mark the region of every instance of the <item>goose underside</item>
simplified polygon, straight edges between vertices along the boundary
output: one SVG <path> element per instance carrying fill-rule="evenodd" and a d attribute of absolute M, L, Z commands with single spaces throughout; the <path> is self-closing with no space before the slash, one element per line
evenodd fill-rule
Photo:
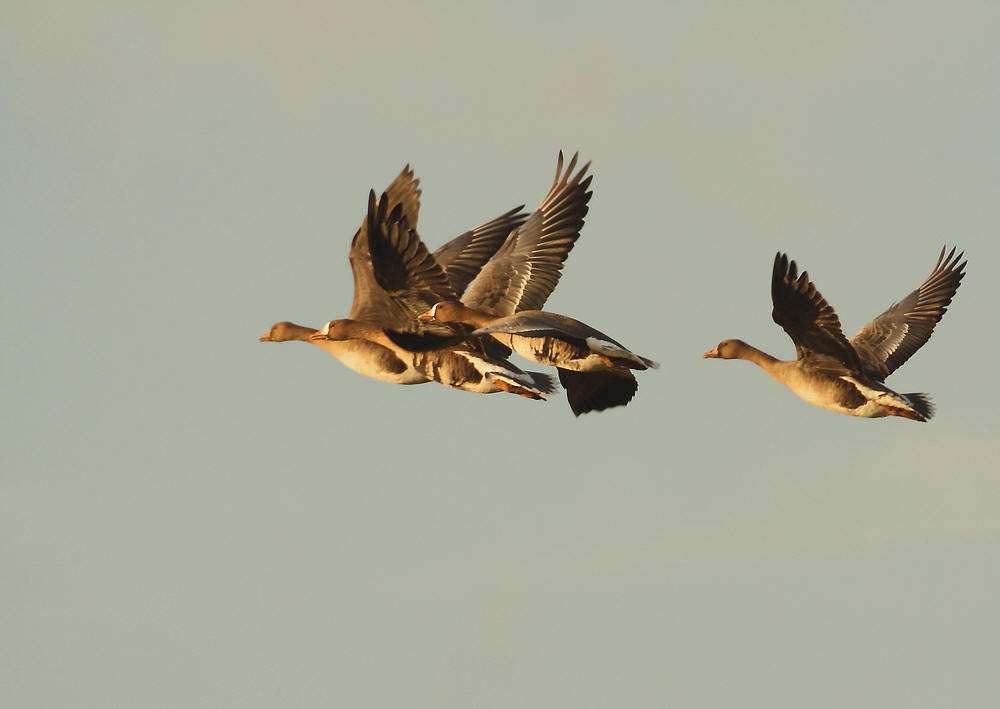
<path fill-rule="evenodd" d="M 476 393 L 508 392 L 534 399 L 543 399 L 555 390 L 554 381 L 548 375 L 532 372 L 522 372 L 501 362 L 491 360 L 471 351 L 463 350 L 439 350 L 414 354 L 414 366 L 425 373 L 432 379 L 446 386 Z"/>
<path fill-rule="evenodd" d="M 359 374 L 389 383 L 406 385 L 424 383 L 429 380 L 419 370 L 403 360 L 388 348 L 373 342 L 363 340 L 333 341 L 320 340 L 315 343 L 322 348 L 326 349 L 346 366 Z"/>
<path fill-rule="evenodd" d="M 848 375 L 838 377 L 815 377 L 805 385 L 790 387 L 802 399 L 817 406 L 842 414 L 867 418 L 879 418 L 887 416 L 897 416 L 919 421 L 926 421 L 933 416 L 933 407 L 928 397 L 923 394 L 899 394 L 877 383 L 865 383 Z"/>

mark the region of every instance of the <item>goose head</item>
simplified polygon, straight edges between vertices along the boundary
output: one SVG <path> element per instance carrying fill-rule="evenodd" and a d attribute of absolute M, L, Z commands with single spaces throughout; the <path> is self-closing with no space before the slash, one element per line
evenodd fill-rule
<path fill-rule="evenodd" d="M 290 322 L 285 321 L 274 324 L 268 332 L 258 338 L 262 342 L 282 342 L 294 340 L 308 341 L 314 332 L 311 328 L 304 327 Z"/>
<path fill-rule="evenodd" d="M 743 341 L 736 339 L 728 339 L 721 342 L 714 348 L 701 356 L 704 358 L 712 358 L 731 359 L 744 358 L 745 353 L 751 348 Z"/>
<path fill-rule="evenodd" d="M 417 316 L 417 319 L 423 321 L 446 322 L 460 322 L 465 310 L 465 306 L 459 301 L 444 300 L 434 304 L 431 308 Z"/>

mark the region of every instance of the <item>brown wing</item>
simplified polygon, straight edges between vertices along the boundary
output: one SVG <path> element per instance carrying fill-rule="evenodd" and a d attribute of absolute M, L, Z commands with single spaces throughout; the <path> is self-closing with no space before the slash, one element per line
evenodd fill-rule
<path fill-rule="evenodd" d="M 564 262 L 580 234 L 592 192 L 588 191 L 593 175 L 584 177 L 590 166 L 589 162 L 570 178 L 578 159 L 576 153 L 563 173 L 563 156 L 560 152 L 554 181 L 546 197 L 524 224 L 511 234 L 470 285 L 463 299 L 465 305 L 498 315 L 508 315 L 520 310 L 540 310 L 558 282 Z"/>
<path fill-rule="evenodd" d="M 627 405 L 631 400 L 637 390 L 637 380 L 629 371 L 612 371 L 578 372 L 559 368 L 558 372 L 560 381 L 566 392 L 567 400 L 575 416 L 592 411 L 602 411 L 608 408 Z"/>
<path fill-rule="evenodd" d="M 963 278 L 966 261 L 959 262 L 965 253 L 955 254 L 955 247 L 946 255 L 943 247 L 935 266 L 925 281 L 913 292 L 867 324 L 849 340 L 858 352 L 866 369 L 881 378 L 889 375 L 905 362 L 921 347 L 927 342 L 952 300 Z"/>
<path fill-rule="evenodd" d="M 377 323 L 386 328 L 405 331 L 417 331 L 425 328 L 415 317 L 441 300 L 456 298 L 454 291 L 444 272 L 428 251 L 415 230 L 410 227 L 400 205 L 388 210 L 388 199 L 375 200 L 374 192 L 369 192 L 368 235 L 375 285 L 383 290 L 390 305 L 390 312 L 384 313 L 389 316 Z"/>
<path fill-rule="evenodd" d="M 456 293 L 460 296 L 469 284 L 478 274 L 484 265 L 496 252 L 512 231 L 520 226 L 529 216 L 523 212 L 524 204 L 482 225 L 468 231 L 435 250 L 432 255 L 437 262 L 444 270 Z"/>
<path fill-rule="evenodd" d="M 798 276 L 797 264 L 780 251 L 775 258 L 772 274 L 771 290 L 773 307 L 772 319 L 780 325 L 795 343 L 798 359 L 809 361 L 811 365 L 833 371 L 846 370 L 857 374 L 861 373 L 861 363 L 855 350 L 843 335 L 838 317 L 832 308 L 809 280 L 808 273 L 804 271 Z"/>
<path fill-rule="evenodd" d="M 367 214 L 352 241 L 349 255 L 354 281 L 354 294 L 349 319 L 374 323 L 380 323 L 397 316 L 394 308 L 383 291 L 375 281 L 372 265 L 369 244 L 369 216 Z M 383 193 L 382 200 L 389 213 L 398 206 L 402 215 L 411 227 L 415 228 L 419 212 L 421 191 L 412 171 L 408 164 Z"/>

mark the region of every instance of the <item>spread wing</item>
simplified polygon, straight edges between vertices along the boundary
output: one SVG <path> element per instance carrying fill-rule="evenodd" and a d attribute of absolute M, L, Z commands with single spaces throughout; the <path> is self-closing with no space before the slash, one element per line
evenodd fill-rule
<path fill-rule="evenodd" d="M 584 222 L 592 192 L 588 191 L 593 175 L 584 177 L 590 166 L 589 162 L 571 177 L 579 157 L 576 153 L 563 173 L 563 156 L 560 151 L 554 182 L 544 200 L 525 222 L 511 234 L 470 285 L 463 298 L 465 305 L 497 315 L 508 315 L 520 310 L 540 310 L 558 282 L 564 261 L 578 238 Z"/>
<path fill-rule="evenodd" d="M 858 352 L 866 369 L 883 377 L 887 376 L 908 360 L 915 352 L 927 342 L 952 300 L 962 280 L 967 261 L 959 262 L 965 253 L 955 254 L 955 247 L 946 255 L 943 247 L 935 266 L 925 281 L 914 291 L 867 324 L 851 338 L 850 342 Z"/>
<path fill-rule="evenodd" d="M 388 198 L 376 200 L 373 190 L 369 196 L 367 225 L 369 246 L 375 285 L 383 290 L 389 305 L 378 324 L 385 328 L 413 332 L 425 329 L 424 325 L 415 317 L 441 300 L 457 298 L 444 272 L 428 251 L 415 230 L 411 228 L 399 204 L 390 210 Z"/>
<path fill-rule="evenodd" d="M 460 296 L 469 284 L 478 274 L 484 265 L 496 252 L 511 232 L 522 224 L 529 216 L 522 211 L 525 206 L 521 205 L 482 225 L 468 231 L 435 250 L 432 255 L 437 262 L 444 270 L 456 293 Z"/>
<path fill-rule="evenodd" d="M 375 323 L 381 323 L 398 316 L 394 306 L 380 287 L 375 282 L 369 245 L 369 225 L 370 215 L 366 215 L 352 241 L 349 256 L 354 282 L 354 293 L 349 319 Z M 421 190 L 408 164 L 385 191 L 381 199 L 388 213 L 399 207 L 401 216 L 405 218 L 411 227 L 415 228 L 419 211 Z"/>
<path fill-rule="evenodd" d="M 625 349 L 622 345 L 600 331 L 578 320 L 562 315 L 545 311 L 523 311 L 498 319 L 475 331 L 477 333 L 501 333 L 516 334 L 531 337 L 555 337 L 584 343 L 589 338 L 596 338 L 613 344 Z"/>
<path fill-rule="evenodd" d="M 773 307 L 772 319 L 783 328 L 795 344 L 798 359 L 809 361 L 813 366 L 832 371 L 847 371 L 860 374 L 861 364 L 858 355 L 842 333 L 840 322 L 835 312 L 810 281 L 807 272 L 798 273 L 797 264 L 780 251 L 775 258 L 772 274 L 771 290 Z"/>

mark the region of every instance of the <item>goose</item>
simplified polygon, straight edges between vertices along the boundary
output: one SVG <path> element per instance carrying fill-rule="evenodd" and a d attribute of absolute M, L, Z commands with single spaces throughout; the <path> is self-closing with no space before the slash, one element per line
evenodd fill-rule
<path fill-rule="evenodd" d="M 377 200 L 373 190 L 369 195 L 367 232 L 374 279 L 386 297 L 386 307 L 380 322 L 374 323 L 349 318 L 331 321 L 307 337 L 323 348 L 342 343 L 347 347 L 365 347 L 362 365 L 377 359 L 384 372 L 386 362 L 397 368 L 406 367 L 397 376 L 397 383 L 407 383 L 406 379 L 412 372 L 449 387 L 477 393 L 507 392 L 533 399 L 544 399 L 557 389 L 552 378 L 542 373 L 525 372 L 494 354 L 462 347 L 445 347 L 423 352 L 411 352 L 394 343 L 387 335 L 387 328 L 422 327 L 412 314 L 437 298 L 454 294 L 454 287 L 441 266 L 428 251 L 409 223 L 399 203 L 389 212 L 389 198 Z M 345 364 L 352 367 L 358 364 L 341 357 Z"/>
<path fill-rule="evenodd" d="M 399 345 L 415 350 L 444 346 L 471 337 L 490 337 L 529 360 L 557 367 L 560 381 L 566 391 L 568 404 L 575 415 L 629 404 L 638 386 L 631 369 L 643 370 L 659 366 L 654 361 L 635 354 L 605 334 L 573 318 L 540 310 L 559 280 L 568 252 L 578 237 L 589 205 L 591 177 L 582 179 L 590 163 L 563 186 L 559 179 L 562 163 L 562 154 L 552 188 L 532 215 L 512 233 L 475 278 L 463 296 L 440 301 L 416 317 L 427 322 L 449 323 L 454 326 L 451 339 L 430 333 L 389 334 Z M 576 155 L 565 172 L 572 173 L 576 163 Z"/>
<path fill-rule="evenodd" d="M 660 367 L 657 362 L 634 353 L 601 331 L 570 317 L 541 310 L 522 310 L 507 316 L 492 315 L 485 311 L 469 307 L 457 299 L 437 303 L 418 317 L 425 321 L 466 324 L 475 327 L 470 337 L 491 337 L 523 357 L 538 363 L 555 366 L 574 415 L 627 405 L 637 390 L 638 384 L 631 370 L 643 370 Z"/>
<path fill-rule="evenodd" d="M 419 384 L 431 381 L 413 362 L 413 357 L 408 354 L 400 355 L 396 348 L 379 342 L 377 338 L 331 339 L 326 336 L 330 322 L 325 327 L 327 332 L 289 322 L 284 320 L 273 325 L 268 332 L 258 338 L 261 342 L 274 342 L 300 341 L 313 344 L 333 355 L 347 367 L 360 374 L 388 383 L 407 385 Z M 361 321 L 347 321 L 362 324 Z"/>
<path fill-rule="evenodd" d="M 756 364 L 807 402 L 838 413 L 867 418 L 897 416 L 917 421 L 928 421 L 933 415 L 934 409 L 929 397 L 920 393 L 899 394 L 885 386 L 884 379 L 903 364 L 926 343 L 951 302 L 964 276 L 964 253 L 955 254 L 955 247 L 946 255 L 944 247 L 932 271 L 918 288 L 864 326 L 849 340 L 843 335 L 837 315 L 810 280 L 807 272 L 798 273 L 797 264 L 780 251 L 775 257 L 771 285 L 774 321 L 782 327 L 795 344 L 797 357 L 794 361 L 782 361 L 737 339 L 724 340 L 713 349 L 703 354 L 703 358 L 744 359 Z"/>
<path fill-rule="evenodd" d="M 335 339 L 315 336 L 320 330 L 285 321 L 275 324 L 258 340 L 264 342 L 304 341 L 316 345 L 331 354 L 355 372 L 385 382 L 410 385 L 431 381 L 432 377 L 415 365 L 412 355 L 382 340 L 361 338 Z M 463 292 L 474 276 L 505 240 L 508 234 L 527 218 L 521 205 L 486 223 L 462 234 L 438 249 L 432 255 L 442 268 L 455 292 Z M 394 304 L 375 282 L 368 243 L 370 214 L 366 216 L 353 239 L 348 254 L 354 281 L 353 301 L 347 319 L 358 323 L 381 324 L 403 328 L 409 326 L 409 317 L 401 317 Z M 408 164 L 382 195 L 386 207 L 398 207 L 411 225 L 416 223 L 419 210 L 421 190 Z"/>
<path fill-rule="evenodd" d="M 560 151 L 555 176 L 546 197 L 526 221 L 511 233 L 470 284 L 462 299 L 474 306 L 513 310 L 526 306 L 540 307 L 555 287 L 568 254 L 579 237 L 592 193 L 589 161 L 577 171 L 578 153 L 566 164 Z M 416 355 L 458 347 L 470 337 L 471 328 L 433 327 L 433 319 L 423 316 L 437 301 L 459 302 L 459 292 L 449 292 L 443 275 L 434 260 L 417 258 L 425 249 L 416 231 L 403 229 L 389 232 L 372 229 L 369 244 L 375 282 L 396 305 L 399 313 L 407 313 L 412 322 L 402 329 L 387 327 L 384 332 L 394 344 Z M 512 351 L 501 335 L 487 343 L 479 342 L 470 348 L 495 359 L 506 358 Z M 615 378 L 616 382 L 632 375 L 626 374 Z M 574 402 L 579 397 L 568 391 Z M 605 390 L 611 384 L 602 382 Z M 402 314 L 397 321 L 407 319 Z"/>
<path fill-rule="evenodd" d="M 564 170 L 564 155 L 559 152 L 555 177 L 546 196 L 526 220 L 511 231 L 500 246 L 483 263 L 463 294 L 459 289 L 440 299 L 463 304 L 469 308 L 497 315 L 508 315 L 520 310 L 535 310 L 541 308 L 558 283 L 564 263 L 580 235 L 592 193 L 589 189 L 593 176 L 588 174 L 590 161 L 575 172 L 579 156 L 575 153 Z M 376 266 L 376 279 L 385 290 L 396 288 L 401 295 L 406 292 L 400 289 L 405 278 L 393 283 L 386 276 L 379 280 Z M 400 336 L 396 338 L 415 347 L 421 347 L 421 338 Z M 434 302 L 423 308 L 411 308 L 413 318 L 418 321 Z M 423 347 L 440 345 L 440 339 L 430 337 Z M 385 250 L 385 259 L 398 258 L 389 245 Z M 445 328 L 436 332 L 456 334 L 460 331 L 455 328 Z M 460 333 L 469 334 L 467 328 Z"/>

